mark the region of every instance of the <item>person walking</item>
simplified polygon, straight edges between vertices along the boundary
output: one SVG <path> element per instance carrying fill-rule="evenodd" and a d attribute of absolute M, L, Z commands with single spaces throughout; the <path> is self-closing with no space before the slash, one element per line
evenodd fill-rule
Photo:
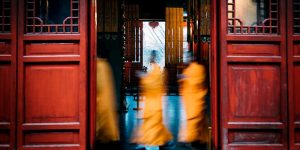
<path fill-rule="evenodd" d="M 180 133 L 180 138 L 179 136 L 180 141 L 187 143 L 191 143 L 193 148 L 199 150 L 206 150 L 207 144 L 209 139 L 208 126 L 205 110 L 206 108 L 205 99 L 206 93 L 207 95 L 208 90 L 205 85 L 206 75 L 205 66 L 198 63 L 194 60 L 190 52 L 189 57 L 190 62 L 189 64 L 180 77 L 179 81 L 180 88 L 179 92 L 182 98 L 182 102 L 183 106 L 186 116 L 185 127 L 182 127 Z"/>
<path fill-rule="evenodd" d="M 161 150 L 163 149 L 167 149 L 167 143 L 173 139 L 172 135 L 164 125 L 163 122 L 163 117 L 162 104 L 163 96 L 165 92 L 164 82 L 165 82 L 163 73 L 159 66 L 156 62 L 156 55 L 155 51 L 152 51 L 150 60 L 151 66 L 150 70 L 147 74 L 139 73 L 138 74 L 141 78 L 140 85 L 141 91 L 140 95 L 145 98 L 144 99 L 143 121 L 141 125 L 137 130 L 134 135 L 133 140 L 134 143 L 141 144 L 147 146 L 159 146 Z"/>

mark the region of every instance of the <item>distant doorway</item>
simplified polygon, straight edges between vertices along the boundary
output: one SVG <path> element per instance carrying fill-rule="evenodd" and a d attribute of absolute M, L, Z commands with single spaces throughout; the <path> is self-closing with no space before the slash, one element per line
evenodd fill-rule
<path fill-rule="evenodd" d="M 144 66 L 148 68 L 150 67 L 149 58 L 151 51 L 153 50 L 157 51 L 157 54 L 158 60 L 156 60 L 157 62 L 160 66 L 162 69 L 165 65 L 165 22 L 163 21 L 143 21 L 143 66 Z"/>

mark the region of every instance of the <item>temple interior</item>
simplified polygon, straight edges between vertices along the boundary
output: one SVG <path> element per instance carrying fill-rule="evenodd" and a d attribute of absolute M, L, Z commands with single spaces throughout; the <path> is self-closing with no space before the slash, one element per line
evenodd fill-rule
<path fill-rule="evenodd" d="M 136 71 L 147 71 L 150 66 L 149 59 L 151 51 L 155 50 L 157 53 L 157 62 L 161 68 L 165 70 L 166 74 L 166 94 L 163 101 L 163 114 L 164 122 L 173 135 L 175 141 L 177 141 L 178 132 L 180 127 L 179 122 L 184 118 L 182 105 L 180 99 L 177 75 L 181 74 L 183 69 L 187 64 L 187 51 L 193 51 L 193 57 L 203 64 L 207 67 L 207 86 L 210 86 L 209 79 L 210 35 L 210 0 L 169 0 L 165 1 L 157 0 L 145 0 L 141 1 L 135 0 L 126 0 L 122 2 L 115 0 L 108 1 L 102 0 L 97 0 L 97 7 L 98 11 L 97 17 L 98 23 L 97 32 L 98 30 L 97 53 L 99 54 L 105 51 L 108 57 L 107 59 L 112 68 L 115 83 L 117 99 L 117 105 L 120 112 L 120 123 L 121 141 L 126 148 L 130 149 L 129 141 L 133 131 L 138 125 L 141 120 L 139 116 L 143 110 L 143 103 L 139 94 L 139 79 L 136 75 Z M 210 121 L 210 97 L 208 92 L 206 99 L 206 108 L 207 115 Z M 178 149 L 189 149 L 185 145 L 176 142 Z"/>

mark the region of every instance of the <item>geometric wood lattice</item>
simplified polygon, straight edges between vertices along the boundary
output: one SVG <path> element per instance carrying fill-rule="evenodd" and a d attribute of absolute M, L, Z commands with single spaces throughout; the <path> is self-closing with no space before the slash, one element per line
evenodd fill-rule
<path fill-rule="evenodd" d="M 300 32 L 300 0 L 294 0 L 293 7 L 294 24 L 294 32 L 295 34 L 299 34 Z"/>
<path fill-rule="evenodd" d="M 9 33 L 11 30 L 11 1 L 9 0 L 0 0 L 0 33 Z"/>
<path fill-rule="evenodd" d="M 254 1 L 250 0 L 228 0 L 227 7 L 228 23 L 228 33 L 231 34 L 277 34 L 279 33 L 278 29 L 278 21 L 279 23 L 278 15 L 279 15 L 278 11 L 279 7 L 278 4 L 278 0 L 258 0 Z"/>
<path fill-rule="evenodd" d="M 43 1 L 35 0 L 26 0 L 25 13 L 26 11 L 26 33 L 53 33 L 66 34 L 79 33 L 79 0 L 69 0 L 51 1 L 47 0 Z"/>

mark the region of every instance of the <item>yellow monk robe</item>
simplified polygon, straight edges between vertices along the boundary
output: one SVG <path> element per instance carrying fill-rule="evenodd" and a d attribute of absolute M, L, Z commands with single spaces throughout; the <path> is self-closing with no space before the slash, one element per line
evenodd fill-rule
<path fill-rule="evenodd" d="M 97 59 L 97 93 L 96 126 L 96 137 L 97 141 L 102 142 L 110 142 L 119 140 L 119 133 L 117 117 L 116 105 L 116 101 L 114 87 L 113 77 L 111 69 L 108 63 L 105 59 Z"/>
<path fill-rule="evenodd" d="M 185 128 L 182 128 L 180 132 L 181 136 L 180 139 L 185 142 L 190 142 L 199 141 L 203 143 L 208 142 L 208 131 L 206 119 L 205 108 L 206 108 L 205 101 L 205 96 L 207 93 L 207 89 L 204 85 L 205 80 L 206 76 L 205 71 L 205 67 L 193 61 L 183 72 L 184 78 L 179 80 L 180 86 L 180 94 L 182 97 L 182 101 L 186 115 L 186 124 Z"/>
<path fill-rule="evenodd" d="M 163 74 L 159 66 L 155 63 L 151 64 L 152 70 L 147 74 L 141 78 L 141 83 L 140 83 L 142 90 L 141 94 L 144 98 L 144 105 L 143 122 L 135 134 L 133 140 L 133 142 L 146 145 L 152 146 L 156 146 L 163 145 L 172 139 L 172 135 L 163 124 L 162 111 L 162 98 L 165 91 L 164 86 L 164 79 Z"/>

